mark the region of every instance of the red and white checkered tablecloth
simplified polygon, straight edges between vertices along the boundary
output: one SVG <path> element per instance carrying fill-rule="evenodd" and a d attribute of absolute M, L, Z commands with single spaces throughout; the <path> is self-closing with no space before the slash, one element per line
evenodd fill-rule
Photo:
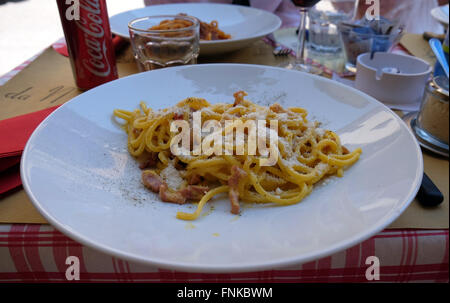
<path fill-rule="evenodd" d="M 285 268 L 279 268 L 264 271 L 228 274 L 214 274 L 181 272 L 162 269 L 118 259 L 82 245 L 70 239 L 49 225 L 31 224 L 0 224 L 0 282 L 67 282 L 66 273 L 71 263 L 66 261 L 70 255 L 79 258 L 80 272 L 80 282 L 367 282 L 366 273 L 372 263 L 366 264 L 367 257 L 376 256 L 379 261 L 379 280 L 371 280 L 375 282 L 449 282 L 449 230 L 419 230 L 415 229 L 401 230 L 386 230 L 359 244 L 346 250 L 318 260 Z M 0 78 L 0 86 L 5 83 L 33 60 L 35 56 L 4 76 Z"/>
<path fill-rule="evenodd" d="M 366 259 L 371 256 L 376 256 L 379 260 L 380 282 L 449 282 L 448 263 L 449 230 L 386 230 L 355 246 L 331 256 L 300 265 L 257 272 L 222 274 L 191 273 L 166 270 L 121 260 L 84 246 L 68 238 L 49 225 L 29 224 L 4 225 L 0 226 L 0 282 L 57 282 L 66 281 L 66 271 L 69 267 L 65 260 L 70 256 L 76 256 L 80 262 L 80 282 L 334 282 L 367 282 L 366 273 L 370 265 L 366 265 Z"/>

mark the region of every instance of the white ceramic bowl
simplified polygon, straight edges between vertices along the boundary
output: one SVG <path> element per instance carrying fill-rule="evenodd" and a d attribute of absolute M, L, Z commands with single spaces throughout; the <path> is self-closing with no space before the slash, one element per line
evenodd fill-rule
<path fill-rule="evenodd" d="M 205 272 L 221 272 L 256 271 L 304 263 L 326 256 L 356 245 L 385 228 L 403 212 L 416 195 L 423 175 L 422 153 L 413 134 L 396 114 L 372 98 L 350 87 L 322 77 L 268 66 L 232 64 L 200 64 L 166 68 L 136 74 L 106 83 L 80 95 L 60 107 L 42 122 L 30 138 L 22 156 L 21 175 L 24 187 L 35 206 L 52 225 L 76 241 L 119 258 L 174 270 Z M 249 203 L 238 217 L 230 213 L 227 195 L 217 197 L 205 206 L 204 216 L 190 223 L 175 218 L 177 211 L 192 212 L 195 208 L 190 204 L 162 203 L 157 195 L 147 190 L 140 182 L 140 169 L 127 150 L 127 135 L 112 118 L 114 108 L 135 109 L 143 99 L 153 109 L 166 108 L 189 96 L 201 97 L 211 102 L 233 102 L 232 93 L 243 89 L 249 94 L 248 99 L 262 105 L 278 102 L 284 107 L 299 106 L 307 109 L 310 120 L 322 121 L 322 128 L 335 130 L 344 145 L 351 150 L 361 146 L 363 153 L 359 161 L 345 172 L 343 178 L 333 177 L 317 187 L 299 204 L 282 207 Z"/>
<path fill-rule="evenodd" d="M 391 108 L 410 111 L 414 111 L 419 110 L 424 91 L 425 86 L 432 71 L 431 67 L 426 61 L 412 56 L 381 52 L 375 53 L 373 59 L 370 58 L 370 53 L 360 54 L 357 59 L 357 71 L 355 83 L 356 88 L 370 95 Z"/>

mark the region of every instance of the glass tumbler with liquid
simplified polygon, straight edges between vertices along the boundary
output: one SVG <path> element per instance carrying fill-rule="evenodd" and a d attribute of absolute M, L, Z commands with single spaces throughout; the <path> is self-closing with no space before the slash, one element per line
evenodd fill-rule
<path fill-rule="evenodd" d="M 339 53 L 342 51 L 342 47 L 338 25 L 341 22 L 348 21 L 353 18 L 355 0 L 323 0 L 309 11 L 309 40 L 308 46 L 314 51 L 324 53 Z"/>
<path fill-rule="evenodd" d="M 192 64 L 196 64 L 199 53 L 199 20 L 193 17 L 182 15 L 161 15 L 159 16 L 150 16 L 136 19 L 131 21 L 128 25 L 133 52 L 139 71 L 145 71 L 174 66 Z"/>

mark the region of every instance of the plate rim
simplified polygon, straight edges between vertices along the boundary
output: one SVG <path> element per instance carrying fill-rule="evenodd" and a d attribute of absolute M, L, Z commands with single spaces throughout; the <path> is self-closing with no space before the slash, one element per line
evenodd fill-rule
<path fill-rule="evenodd" d="M 418 165 L 416 169 L 415 188 L 410 188 L 407 196 L 400 207 L 397 207 L 383 216 L 391 215 L 388 219 L 362 232 L 357 233 L 343 241 L 324 249 L 319 253 L 312 253 L 304 254 L 300 257 L 294 257 L 280 258 L 273 261 L 261 263 L 249 263 L 231 266 L 225 265 L 214 265 L 208 264 L 198 265 L 185 262 L 172 262 L 154 258 L 150 259 L 139 256 L 133 253 L 128 253 L 105 244 L 98 244 L 87 236 L 69 228 L 65 227 L 64 223 L 53 217 L 40 204 L 38 200 L 34 195 L 29 184 L 26 172 L 28 154 L 32 152 L 30 145 L 38 136 L 41 129 L 48 125 L 48 121 L 66 107 L 76 102 L 83 97 L 83 93 L 64 103 L 43 120 L 33 132 L 28 140 L 23 152 L 20 165 L 20 173 L 23 187 L 33 205 L 46 220 L 56 229 L 68 237 L 85 246 L 102 253 L 135 263 L 173 270 L 188 272 L 211 273 L 235 273 L 267 270 L 301 264 L 322 258 L 347 249 L 364 241 L 383 230 L 399 217 L 411 203 L 414 199 L 420 187 L 423 176 L 423 156 L 419 145 L 411 130 L 401 118 L 385 105 L 374 98 L 354 88 L 333 80 L 321 76 L 303 73 L 306 76 L 336 85 L 360 95 L 380 106 L 390 113 L 405 130 L 410 138 L 414 143 Z M 195 68 L 207 68 L 217 66 L 225 66 L 252 67 L 279 70 L 287 72 L 298 73 L 298 71 L 289 70 L 279 67 L 265 65 L 230 63 L 212 63 L 208 64 L 191 65 L 172 67 L 158 70 L 162 71 Z M 154 70 L 126 76 L 103 84 L 97 87 L 107 87 L 126 78 L 142 77 Z"/>
<path fill-rule="evenodd" d="M 239 7 L 250 10 L 259 11 L 264 13 L 268 15 L 272 15 L 278 21 L 276 26 L 273 27 L 273 29 L 265 31 L 260 34 L 250 36 L 238 39 L 233 39 L 206 41 L 199 40 L 200 45 L 215 45 L 226 44 L 236 42 L 244 42 L 246 41 L 261 38 L 281 28 L 282 22 L 280 17 L 268 11 L 253 7 L 241 6 Z M 170 3 L 166 4 L 162 4 L 146 6 L 145 7 L 133 9 L 119 13 L 109 17 L 110 22 L 111 24 L 111 19 L 120 15 L 124 15 L 131 12 L 136 11 L 142 11 L 156 7 L 179 6 L 181 5 L 186 6 L 220 6 L 235 7 L 236 5 L 227 4 L 223 3 Z M 115 32 L 111 25 L 111 32 L 116 35 L 129 40 L 130 39 L 129 35 L 125 35 Z"/>
<path fill-rule="evenodd" d="M 436 7 L 432 9 L 431 10 L 430 12 L 433 18 L 440 23 L 444 25 L 449 25 L 449 21 L 445 17 L 443 14 L 442 9 L 442 7 L 448 6 L 448 3 L 447 5 L 439 6 Z"/>

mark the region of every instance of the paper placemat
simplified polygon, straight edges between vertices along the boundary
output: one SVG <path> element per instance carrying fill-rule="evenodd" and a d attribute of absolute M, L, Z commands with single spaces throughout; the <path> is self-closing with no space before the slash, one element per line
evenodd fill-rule
<path fill-rule="evenodd" d="M 406 33 L 402 37 L 399 43 L 406 49 L 408 50 L 408 52 L 414 56 L 424 60 L 432 66 L 434 66 L 436 62 L 436 58 L 428 42 L 424 39 L 422 35 Z"/>
<path fill-rule="evenodd" d="M 50 47 L 16 76 L 0 88 L 0 120 L 46 108 L 66 102 L 81 93 L 75 86 L 69 59 L 59 54 Z M 407 228 L 444 229 L 448 228 L 449 216 L 448 203 L 449 173 L 448 160 L 424 153 L 425 171 L 441 190 L 444 194 L 445 200 L 438 208 L 425 209 L 419 205 L 417 201 L 413 201 L 410 207 L 389 228 Z M 18 191 L 0 200 L 0 223 L 46 223 L 45 219 L 40 215 L 31 203 L 23 189 Z M 258 41 L 247 48 L 236 52 L 216 57 L 199 58 L 199 63 L 235 63 L 262 64 L 276 66 L 287 60 L 293 60 L 289 57 L 277 57 L 273 56 L 271 47 L 262 41 Z M 137 69 L 129 46 L 117 59 L 117 64 L 120 78 L 135 73 Z"/>

